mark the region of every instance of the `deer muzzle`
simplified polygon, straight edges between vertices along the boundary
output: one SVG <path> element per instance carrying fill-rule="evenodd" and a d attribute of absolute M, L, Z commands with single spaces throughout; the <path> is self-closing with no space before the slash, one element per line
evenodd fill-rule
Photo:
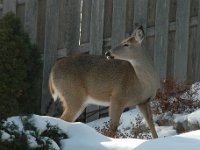
<path fill-rule="evenodd" d="M 109 59 L 114 59 L 114 56 L 112 56 L 110 51 L 107 51 L 105 54 L 106 58 Z"/>

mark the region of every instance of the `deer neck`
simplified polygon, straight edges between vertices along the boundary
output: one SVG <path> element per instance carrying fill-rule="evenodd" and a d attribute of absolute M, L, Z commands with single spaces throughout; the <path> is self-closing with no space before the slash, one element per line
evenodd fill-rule
<path fill-rule="evenodd" d="M 133 67 L 136 73 L 137 77 L 139 80 L 142 86 L 143 85 L 146 90 L 148 86 L 150 88 L 154 88 L 156 89 L 160 86 L 159 83 L 159 77 L 155 70 L 153 66 L 153 62 L 143 53 L 138 53 L 140 54 L 135 54 L 133 58 L 129 60 L 129 61 Z"/>

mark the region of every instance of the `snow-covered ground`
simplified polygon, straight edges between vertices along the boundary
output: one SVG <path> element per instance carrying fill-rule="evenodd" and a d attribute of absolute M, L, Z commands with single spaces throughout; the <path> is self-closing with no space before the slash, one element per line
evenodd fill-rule
<path fill-rule="evenodd" d="M 153 114 L 154 120 L 154 122 L 157 122 L 159 120 L 166 120 L 172 123 L 164 123 L 168 125 L 166 126 L 159 126 L 159 125 L 155 123 L 155 125 L 157 132 L 159 137 L 165 137 L 172 136 L 177 134 L 177 130 L 174 128 L 179 128 L 181 124 L 183 126 L 180 128 L 184 128 L 189 131 L 192 130 L 196 129 L 200 129 L 200 110 L 198 110 L 191 108 L 190 110 L 186 110 L 189 108 L 187 108 L 180 114 L 179 112 L 179 114 L 168 112 L 157 115 Z M 140 122 L 140 125 L 146 126 L 148 128 L 145 121 L 142 116 L 138 109 L 136 108 L 122 114 L 121 118 L 120 119 L 120 124 L 118 128 L 118 137 L 133 137 L 134 128 L 138 128 L 138 124 L 136 123 Z M 198 82 L 192 85 L 190 90 L 180 96 L 182 99 L 195 101 L 196 102 L 200 101 L 200 82 Z M 89 126 L 96 129 L 101 132 L 103 132 L 107 129 L 109 122 L 109 117 L 106 117 L 101 119 L 88 123 Z M 151 138 L 150 130 L 146 130 L 142 133 L 144 134 L 136 137 L 141 138 L 147 139 Z M 176 98 L 170 97 L 169 101 L 170 100 L 174 100 Z M 192 112 L 193 113 L 189 113 L 187 112 Z M 143 129 L 144 130 L 144 126 Z"/>
<path fill-rule="evenodd" d="M 60 119 L 46 116 L 42 116 L 34 115 L 30 117 L 12 117 L 7 119 L 4 123 L 5 126 L 9 124 L 13 124 L 18 125 L 15 132 L 19 133 L 23 132 L 26 136 L 28 140 L 29 146 L 32 149 L 40 147 L 38 142 L 38 138 L 36 138 L 36 133 L 34 133 L 30 127 L 26 128 L 27 124 L 24 124 L 25 121 L 30 123 L 36 128 L 37 132 L 40 136 L 40 141 L 48 141 L 51 148 L 56 150 L 60 149 L 67 150 L 145 150 L 149 149 L 158 150 L 162 149 L 163 150 L 175 149 L 188 150 L 199 150 L 200 146 L 200 110 L 195 110 L 191 113 L 173 114 L 165 114 L 163 118 L 167 118 L 171 119 L 174 124 L 180 124 L 184 126 L 188 126 L 195 130 L 186 133 L 177 135 L 177 131 L 173 125 L 169 126 L 160 126 L 155 123 L 156 127 L 159 137 L 158 139 L 149 139 L 150 135 L 150 132 L 144 128 L 141 128 L 147 131 L 142 135 L 138 135 L 137 138 L 120 138 L 116 139 L 107 137 L 97 132 L 95 129 L 101 131 L 107 128 L 109 117 L 103 118 L 86 124 L 75 122 L 77 123 L 72 123 L 66 122 Z M 122 114 L 118 130 L 124 135 L 121 137 L 131 137 L 134 131 L 134 127 L 138 127 L 138 122 L 145 127 L 145 122 L 137 109 L 134 109 L 129 111 Z M 47 130 L 48 124 L 58 127 L 60 133 L 66 134 L 68 136 L 63 136 L 59 138 L 59 142 L 54 140 L 50 137 L 46 137 L 46 134 L 42 134 Z M 9 129 L 4 130 L 0 128 L 0 141 L 11 141 L 16 138 Z M 200 83 L 195 83 L 192 87 L 191 91 L 196 88 L 197 95 L 192 98 L 195 100 L 200 100 Z M 154 121 L 158 120 L 160 116 L 154 115 Z M 190 95 L 185 94 L 182 96 L 186 98 Z M 141 137 L 147 139 L 137 139 Z"/>
<path fill-rule="evenodd" d="M 160 150 L 162 147 L 162 150 L 176 149 L 187 150 L 199 150 L 200 144 L 200 130 L 198 130 L 179 135 L 164 138 L 154 139 L 156 140 L 133 139 L 129 138 L 125 139 L 115 139 L 104 136 L 99 133 L 94 129 L 85 124 L 81 123 L 69 123 L 59 119 L 51 117 L 32 115 L 31 121 L 40 133 L 46 130 L 46 125 L 48 121 L 51 125 L 55 125 L 59 127 L 62 131 L 69 136 L 65 139 L 60 140 L 61 146 L 60 148 L 55 142 L 52 142 L 52 148 L 58 150 L 58 149 L 69 150 L 148 150 L 146 149 Z M 23 125 L 21 121 L 21 117 L 13 117 L 8 119 L 8 122 L 13 122 L 19 126 L 19 131 L 23 131 L 24 129 Z M 37 148 L 37 142 L 34 137 L 30 134 L 29 143 L 32 148 Z M 2 140 L 11 140 L 11 136 L 4 132 L 2 136 Z"/>

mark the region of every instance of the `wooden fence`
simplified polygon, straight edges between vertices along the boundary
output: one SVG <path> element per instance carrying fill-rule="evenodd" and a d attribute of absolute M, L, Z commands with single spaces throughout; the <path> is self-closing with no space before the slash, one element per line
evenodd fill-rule
<path fill-rule="evenodd" d="M 50 101 L 48 86 L 48 76 L 51 67 L 57 58 L 80 52 L 88 52 L 92 54 L 100 55 L 106 50 L 116 45 L 127 36 L 131 34 L 134 28 L 134 24 L 138 23 L 143 25 L 146 35 L 145 43 L 147 50 L 147 52 L 154 61 L 157 68 L 162 78 L 173 77 L 179 81 L 189 80 L 192 81 L 200 81 L 200 1 L 196 0 L 0 0 L 0 16 L 9 11 L 13 11 L 18 16 L 19 16 L 24 25 L 25 30 L 29 33 L 31 40 L 39 46 L 42 51 L 44 64 L 43 75 L 42 95 L 41 108 L 41 113 L 45 114 Z M 100 107 L 90 107 L 86 109 L 86 113 L 90 112 Z M 97 117 L 102 114 L 98 111 L 92 118 Z M 87 118 L 88 122 L 91 118 Z"/>

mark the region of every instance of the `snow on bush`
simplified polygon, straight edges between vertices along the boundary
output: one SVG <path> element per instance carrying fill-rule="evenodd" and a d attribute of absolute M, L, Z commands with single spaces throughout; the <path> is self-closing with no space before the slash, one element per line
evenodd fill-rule
<path fill-rule="evenodd" d="M 55 125 L 51 125 L 51 123 L 47 121 L 46 123 L 45 121 L 45 126 L 41 131 L 39 124 L 35 124 L 34 120 L 32 116 L 24 116 L 22 117 L 13 117 L 6 119 L 8 120 L 1 121 L 0 126 L 0 149 L 2 148 L 1 145 L 4 145 L 4 147 L 23 150 L 24 149 L 42 149 L 40 150 L 46 149 L 50 149 L 59 150 L 60 144 L 60 140 L 67 138 L 67 136 L 59 127 Z"/>

